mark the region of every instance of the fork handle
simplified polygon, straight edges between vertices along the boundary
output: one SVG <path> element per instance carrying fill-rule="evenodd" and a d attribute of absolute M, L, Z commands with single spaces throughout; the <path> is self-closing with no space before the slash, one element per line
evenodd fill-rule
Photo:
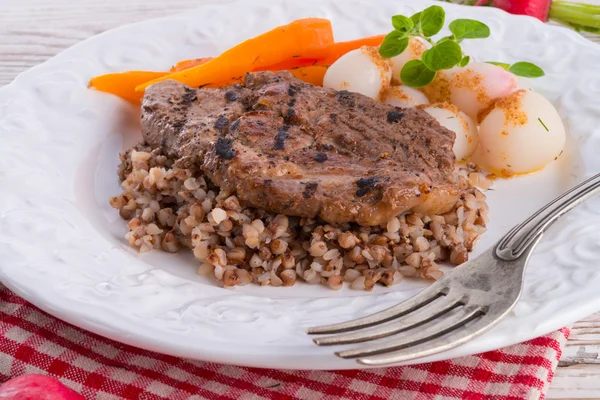
<path fill-rule="evenodd" d="M 566 192 L 561 195 L 543 207 L 522 223 L 516 226 L 503 237 L 498 243 L 495 249 L 495 256 L 506 261 L 512 261 L 516 260 L 526 253 L 532 244 L 536 242 L 548 227 L 561 216 L 579 204 L 600 191 L 600 174 L 597 174 Z"/>

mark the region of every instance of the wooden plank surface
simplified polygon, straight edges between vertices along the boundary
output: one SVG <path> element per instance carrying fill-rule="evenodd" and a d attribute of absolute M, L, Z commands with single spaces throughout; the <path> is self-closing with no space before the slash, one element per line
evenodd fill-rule
<path fill-rule="evenodd" d="M 576 323 L 571 330 L 571 335 L 564 350 L 547 397 L 549 399 L 600 399 L 600 312 Z"/>
<path fill-rule="evenodd" d="M 86 38 L 117 26 L 150 18 L 154 18 L 196 7 L 207 0 L 73 0 L 0 0 L 0 82 L 0 86 L 8 83 L 20 72 L 46 60 L 62 50 Z M 600 399 L 600 312 L 575 324 L 547 397 L 551 399 Z"/>

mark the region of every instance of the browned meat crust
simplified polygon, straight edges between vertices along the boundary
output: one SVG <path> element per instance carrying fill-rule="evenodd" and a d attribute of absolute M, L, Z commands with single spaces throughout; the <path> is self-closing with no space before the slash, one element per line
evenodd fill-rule
<path fill-rule="evenodd" d="M 402 109 L 382 104 L 359 94 L 316 87 L 298 80 L 285 72 L 276 73 L 264 72 L 246 75 L 244 86 L 236 85 L 219 89 L 192 89 L 173 81 L 166 81 L 148 87 L 142 106 L 142 125 L 145 142 L 154 147 L 160 147 L 177 161 L 179 167 L 200 167 L 217 186 L 235 193 L 248 205 L 273 212 L 305 217 L 320 217 L 329 223 L 356 222 L 362 225 L 378 225 L 403 212 L 410 210 L 424 214 L 441 214 L 451 209 L 461 193 L 454 172 L 455 159 L 452 151 L 454 133 L 442 127 L 425 112 L 414 109 Z"/>

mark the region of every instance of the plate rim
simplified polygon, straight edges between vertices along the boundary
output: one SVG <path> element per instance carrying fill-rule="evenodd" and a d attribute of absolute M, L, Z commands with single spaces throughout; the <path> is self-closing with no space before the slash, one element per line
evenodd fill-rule
<path fill-rule="evenodd" d="M 162 350 L 157 350 L 165 345 L 149 337 L 125 337 L 119 332 L 107 326 L 97 324 L 93 321 L 73 314 L 73 310 L 66 308 L 57 308 L 52 305 L 52 300 L 49 296 L 50 292 L 40 294 L 32 294 L 26 288 L 19 285 L 16 281 L 12 281 L 7 273 L 11 268 L 6 266 L 0 258 L 0 276 L 4 277 L 1 282 L 18 295 L 44 311 L 74 325 L 117 341 L 145 349 L 183 357 L 189 357 L 184 351 L 168 349 Z M 142 21 L 121 26 L 101 33 L 84 40 L 62 51 L 47 61 L 19 74 L 12 82 L 0 89 L 0 94 L 20 89 L 21 81 L 34 74 L 44 66 L 85 46 L 89 43 L 102 37 L 114 35 L 132 28 L 144 25 L 153 25 L 157 21 L 181 19 L 185 14 L 174 15 Z M 274 363 L 266 362 L 255 363 L 240 357 L 238 354 L 230 355 L 235 358 L 224 361 L 223 352 L 216 351 L 214 356 L 205 353 L 206 357 L 198 358 L 207 361 L 249 366 L 277 368 L 282 368 L 278 360 Z M 573 322 L 594 312 L 600 307 L 600 297 L 571 313 L 569 321 L 563 320 L 567 323 Z M 574 40 L 580 41 L 582 45 L 597 46 L 591 42 L 573 32 L 569 32 L 566 28 L 543 25 L 540 21 L 521 16 L 510 16 L 510 18 L 517 18 L 529 21 L 534 24 L 539 24 L 549 29 L 560 29 Z M 217 1 L 211 2 L 209 5 L 230 6 L 237 3 L 252 4 L 260 1 L 245 1 L 237 0 L 223 4 Z M 545 333 L 561 328 L 565 323 L 544 325 Z M 353 363 L 349 363 L 346 369 L 357 369 L 363 367 Z M 507 14 L 500 10 L 486 8 L 485 12 Z M 203 5 L 192 11 L 196 12 L 203 9 L 208 5 Z M 452 4 L 441 4 L 445 7 L 460 7 Z M 438 4 L 428 1 L 418 5 Z M 362 0 L 353 0 L 358 3 L 369 3 Z M 278 3 L 291 3 L 291 1 L 282 0 Z M 403 364 L 415 364 L 423 361 L 417 361 Z M 410 1 L 404 0 L 398 3 L 411 3 Z M 520 340 L 515 340 L 513 344 L 520 342 Z M 465 355 L 457 352 L 458 356 Z M 325 366 L 321 369 L 330 369 Z M 502 347 L 507 345 L 502 343 Z"/>

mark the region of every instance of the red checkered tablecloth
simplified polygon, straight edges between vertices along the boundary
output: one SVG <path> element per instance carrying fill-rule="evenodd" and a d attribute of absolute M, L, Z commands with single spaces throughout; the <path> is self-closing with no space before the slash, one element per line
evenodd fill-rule
<path fill-rule="evenodd" d="M 546 336 L 500 350 L 453 360 L 405 367 L 393 367 L 380 369 L 336 371 L 272 370 L 224 365 L 183 359 L 143 350 L 106 339 L 63 322 L 43 312 L 16 295 L 0 284 L 0 383 L 27 373 L 50 374 L 88 399 L 309 399 L 466 399 L 542 399 L 551 380 L 569 331 L 565 328 Z"/>

